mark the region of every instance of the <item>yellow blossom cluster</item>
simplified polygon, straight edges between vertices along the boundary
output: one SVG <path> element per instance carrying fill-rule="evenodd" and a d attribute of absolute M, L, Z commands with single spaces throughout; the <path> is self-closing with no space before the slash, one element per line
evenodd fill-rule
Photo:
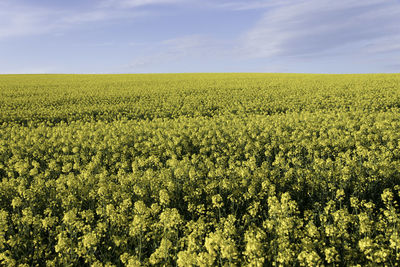
<path fill-rule="evenodd" d="M 163 75 L 4 75 L 0 80 L 0 265 L 10 266 L 329 266 L 400 266 L 400 75 L 213 74 Z"/>

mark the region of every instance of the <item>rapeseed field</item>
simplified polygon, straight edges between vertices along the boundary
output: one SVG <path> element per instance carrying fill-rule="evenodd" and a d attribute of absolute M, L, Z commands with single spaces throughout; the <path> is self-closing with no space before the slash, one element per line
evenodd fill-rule
<path fill-rule="evenodd" d="M 84 75 L 0 75 L 0 265 L 9 266 L 321 266 L 400 266 L 400 74 L 338 75 L 236 73 L 232 74 Z"/>

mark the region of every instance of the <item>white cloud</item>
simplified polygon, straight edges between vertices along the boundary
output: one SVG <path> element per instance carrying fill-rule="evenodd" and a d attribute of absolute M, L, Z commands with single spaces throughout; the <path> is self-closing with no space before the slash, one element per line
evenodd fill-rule
<path fill-rule="evenodd" d="M 87 11 L 76 14 L 71 14 L 62 18 L 61 19 L 61 23 L 69 25 L 72 24 L 78 24 L 92 22 L 108 20 L 118 16 L 118 14 L 114 14 L 114 12 L 110 13 L 105 10 L 90 10 L 92 11 Z"/>
<path fill-rule="evenodd" d="M 257 9 L 262 9 L 271 8 L 284 5 L 292 2 L 294 1 L 288 0 L 275 1 L 263 0 L 229 0 L 227 1 L 212 1 L 208 2 L 208 5 L 210 5 L 216 8 L 221 8 L 239 11 Z"/>
<path fill-rule="evenodd" d="M 362 50 L 368 53 L 372 54 L 381 53 L 385 53 L 400 52 L 400 34 L 396 36 L 393 36 L 377 39 L 372 42 L 371 42 L 365 46 Z"/>
<path fill-rule="evenodd" d="M 219 40 L 205 35 L 196 34 L 194 35 L 190 35 L 169 39 L 162 41 L 157 45 L 150 47 L 145 51 L 143 51 L 141 56 L 134 58 L 130 64 L 123 67 L 126 70 L 140 72 L 145 69 L 162 66 L 161 65 L 170 63 L 175 64 L 189 60 L 193 62 L 202 62 L 207 61 L 211 62 L 217 60 L 226 56 L 231 55 L 231 50 L 226 41 Z"/>
<path fill-rule="evenodd" d="M 51 32 L 60 35 L 62 31 L 86 24 L 90 23 L 134 18 L 155 15 L 155 11 L 150 9 L 143 9 L 140 7 L 152 7 L 156 5 L 186 5 L 195 8 L 219 8 L 238 9 L 255 8 L 260 3 L 257 1 L 250 1 L 246 2 L 238 1 L 231 2 L 223 1 L 199 0 L 101 0 L 93 1 L 91 6 L 85 9 L 75 10 L 72 5 L 70 9 L 60 10 L 46 6 L 27 4 L 17 0 L 0 0 L 0 39 L 10 37 L 32 35 L 43 34 Z"/>
<path fill-rule="evenodd" d="M 69 27 L 73 26 L 77 24 L 83 24 L 96 22 L 116 20 L 127 19 L 137 18 L 138 17 L 145 16 L 150 13 L 143 11 L 136 11 L 134 12 L 130 11 L 116 10 L 94 9 L 96 10 L 83 11 L 76 14 L 71 12 L 71 13 L 61 18 L 57 23 L 61 26 Z"/>
<path fill-rule="evenodd" d="M 177 0 L 137 0 L 133 1 L 129 0 L 112 0 L 107 2 L 115 4 L 115 7 L 107 6 L 95 6 L 82 10 L 66 9 L 68 10 L 58 10 L 54 8 L 46 7 L 39 7 L 32 5 L 22 4 L 21 2 L 8 0 L 1 0 L 0 5 L 0 39 L 13 37 L 53 33 L 61 34 L 60 31 L 73 28 L 79 25 L 97 22 L 136 18 L 150 15 L 150 11 L 136 10 L 132 7 L 137 7 L 152 4 L 170 3 L 177 2 Z M 130 9 L 126 9 L 129 5 Z"/>
<path fill-rule="evenodd" d="M 182 0 L 105 0 L 100 3 L 100 7 L 119 8 L 132 8 L 145 6 L 154 5 L 162 5 L 169 4 L 182 3 L 186 1 Z M 186 0 L 187 3 L 188 0 Z"/>
<path fill-rule="evenodd" d="M 47 9 L 34 7 L 29 7 L 18 5 L 11 4 L 10 2 L 2 2 L 0 5 L 0 38 L 20 36 L 42 33 L 48 32 L 55 27 L 53 25 L 46 23 L 48 18 L 53 18 L 58 15 L 59 12 L 51 12 Z"/>
<path fill-rule="evenodd" d="M 241 52 L 249 57 L 262 58 L 281 56 L 305 56 L 316 55 L 335 51 L 339 53 L 351 53 L 358 49 L 369 45 L 370 52 L 373 46 L 382 48 L 393 49 L 397 47 L 391 45 L 391 40 L 400 33 L 400 2 L 393 0 L 339 0 L 335 1 L 321 0 L 286 1 L 284 5 L 280 5 L 278 0 L 269 1 L 272 6 L 274 2 L 278 5 L 268 10 L 254 28 L 247 32 L 243 38 L 243 46 Z"/>

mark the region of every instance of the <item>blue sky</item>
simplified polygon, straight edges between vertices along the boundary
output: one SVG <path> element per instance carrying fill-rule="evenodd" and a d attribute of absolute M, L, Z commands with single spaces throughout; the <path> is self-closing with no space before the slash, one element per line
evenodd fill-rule
<path fill-rule="evenodd" d="M 400 73 L 400 0 L 203 0 L 34 0 L 0 0 L 0 73 L 160 73 L 193 72 L 285 72 L 308 73 Z"/>

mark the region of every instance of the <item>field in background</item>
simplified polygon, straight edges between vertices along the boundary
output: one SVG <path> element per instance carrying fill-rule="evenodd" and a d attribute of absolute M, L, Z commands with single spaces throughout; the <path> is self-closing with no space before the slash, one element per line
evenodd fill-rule
<path fill-rule="evenodd" d="M 396 265 L 400 260 L 400 98 L 400 74 L 342 75 L 266 74 L 239 74 L 86 75 L 0 75 L 0 265 L 55 265 L 176 265 L 180 266 L 281 265 Z"/>

